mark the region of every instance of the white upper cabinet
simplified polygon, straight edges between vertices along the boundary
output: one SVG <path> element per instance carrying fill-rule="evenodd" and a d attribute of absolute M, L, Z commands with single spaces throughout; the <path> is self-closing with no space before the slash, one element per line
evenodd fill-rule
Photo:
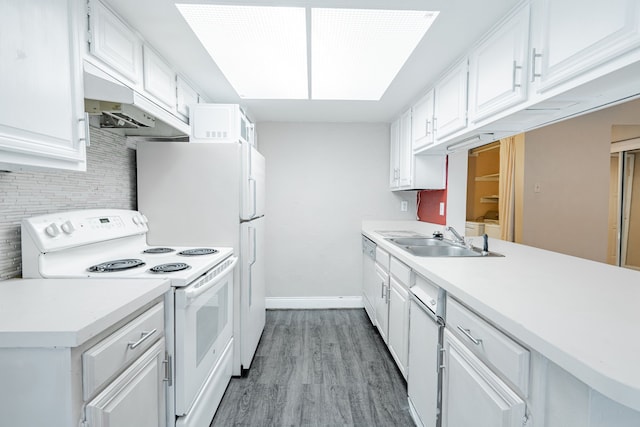
<path fill-rule="evenodd" d="M 448 72 L 435 86 L 435 96 L 434 129 L 436 142 L 443 140 L 445 137 L 465 128 L 467 124 L 467 101 L 468 79 L 468 61 L 465 59 Z"/>
<path fill-rule="evenodd" d="M 529 5 L 525 4 L 513 14 L 469 55 L 469 119 L 471 123 L 477 122 L 505 109 L 527 100 L 527 67 L 529 31 Z"/>
<path fill-rule="evenodd" d="M 390 130 L 390 187 L 391 191 L 406 190 L 433 189 L 444 189 L 446 185 L 446 155 L 432 155 L 426 156 L 414 155 L 412 147 L 412 110 L 410 109 L 392 124 Z"/>
<path fill-rule="evenodd" d="M 413 151 L 415 152 L 431 145 L 434 143 L 433 121 L 434 113 L 434 90 L 432 89 L 419 101 L 412 107 L 412 129 Z"/>
<path fill-rule="evenodd" d="M 533 0 L 532 5 L 532 25 L 531 76 L 539 92 L 544 92 L 558 85 L 573 79 L 598 67 L 604 65 L 611 71 L 626 65 L 625 59 L 620 56 L 640 46 L 640 3 L 636 0 L 611 0 L 604 2 L 597 0 Z"/>
<path fill-rule="evenodd" d="M 198 93 L 182 78 L 179 75 L 176 82 L 177 88 L 177 106 L 176 104 L 177 112 L 180 113 L 187 121 L 189 118 L 189 109 L 191 105 L 198 103 L 199 99 Z"/>
<path fill-rule="evenodd" d="M 412 127 L 411 110 L 407 110 L 400 118 L 399 133 L 399 162 L 400 166 L 399 175 L 399 183 L 400 187 L 408 187 L 412 185 L 413 179 L 412 175 L 413 167 L 413 158 L 411 129 Z"/>
<path fill-rule="evenodd" d="M 391 124 L 390 129 L 390 186 L 391 190 L 399 188 L 400 159 L 399 155 L 400 133 L 400 121 L 396 120 Z"/>
<path fill-rule="evenodd" d="M 0 169 L 15 170 L 41 168 L 50 168 L 74 170 L 86 170 L 86 158 L 85 147 L 88 130 L 84 115 L 81 60 L 82 34 L 79 13 L 81 8 L 75 0 L 0 0 L 0 92 L 2 99 L 0 103 Z"/>
<path fill-rule="evenodd" d="M 105 65 L 111 68 L 111 71 L 134 87 L 142 83 L 142 43 L 135 33 L 122 21 L 98 0 L 89 0 L 87 13 L 89 17 L 89 29 L 88 34 L 89 52 L 93 57 L 98 59 Z"/>
<path fill-rule="evenodd" d="M 176 75 L 172 68 L 157 54 L 145 44 L 143 51 L 143 61 L 144 87 L 145 91 L 154 97 L 171 110 L 175 110 L 176 106 Z"/>

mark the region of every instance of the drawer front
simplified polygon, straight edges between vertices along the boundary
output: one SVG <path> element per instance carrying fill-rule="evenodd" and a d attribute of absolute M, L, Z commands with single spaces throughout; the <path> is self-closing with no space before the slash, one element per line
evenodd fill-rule
<path fill-rule="evenodd" d="M 140 356 L 159 339 L 164 336 L 164 303 L 160 302 L 88 350 L 82 355 L 83 373 L 83 394 L 84 400 L 88 400 L 105 382 L 128 366 L 128 364 Z"/>
<path fill-rule="evenodd" d="M 408 288 L 411 286 L 411 269 L 406 265 L 394 257 L 391 257 L 390 262 L 390 269 L 391 275 L 395 276 L 401 284 Z"/>
<path fill-rule="evenodd" d="M 500 373 L 517 388 L 524 397 L 528 396 L 530 352 L 520 345 L 452 298 L 447 297 L 446 325 L 452 331 L 470 348 Z"/>
<path fill-rule="evenodd" d="M 379 247 L 376 247 L 376 263 L 380 265 L 384 268 L 385 271 L 389 271 L 390 256 L 389 253 Z"/>

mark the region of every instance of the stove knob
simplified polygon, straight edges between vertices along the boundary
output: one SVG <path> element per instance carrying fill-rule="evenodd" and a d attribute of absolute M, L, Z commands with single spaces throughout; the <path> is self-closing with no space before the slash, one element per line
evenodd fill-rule
<path fill-rule="evenodd" d="M 141 214 L 142 218 L 144 223 L 147 224 L 148 222 L 148 218 L 143 214 Z"/>
<path fill-rule="evenodd" d="M 141 218 L 138 216 L 134 216 L 133 219 L 134 224 L 139 225 L 141 224 Z"/>
<path fill-rule="evenodd" d="M 54 223 L 52 223 L 46 227 L 45 230 L 44 230 L 47 235 L 51 237 L 55 237 L 59 235 L 60 234 L 60 230 L 58 226 Z"/>
<path fill-rule="evenodd" d="M 61 225 L 61 228 L 64 233 L 68 234 L 72 234 L 75 230 L 75 228 L 72 222 L 71 221 L 67 221 Z"/>

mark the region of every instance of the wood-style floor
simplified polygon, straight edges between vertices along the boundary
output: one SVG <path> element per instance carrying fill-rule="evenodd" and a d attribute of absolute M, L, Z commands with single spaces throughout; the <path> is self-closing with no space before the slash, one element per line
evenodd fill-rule
<path fill-rule="evenodd" d="M 232 379 L 210 427 L 249 426 L 253 427 L 272 426 L 414 426 L 408 408 L 406 384 L 381 338 L 372 325 L 363 309 L 342 310 L 269 310 L 263 335 L 247 377 Z"/>

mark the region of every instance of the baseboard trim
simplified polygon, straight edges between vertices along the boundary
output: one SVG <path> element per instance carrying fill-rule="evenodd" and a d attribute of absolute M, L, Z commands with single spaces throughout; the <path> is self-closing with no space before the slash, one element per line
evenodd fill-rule
<path fill-rule="evenodd" d="M 265 303 L 267 309 L 320 309 L 343 308 L 364 308 L 363 301 L 361 296 L 346 296 L 344 297 L 267 297 Z"/>

